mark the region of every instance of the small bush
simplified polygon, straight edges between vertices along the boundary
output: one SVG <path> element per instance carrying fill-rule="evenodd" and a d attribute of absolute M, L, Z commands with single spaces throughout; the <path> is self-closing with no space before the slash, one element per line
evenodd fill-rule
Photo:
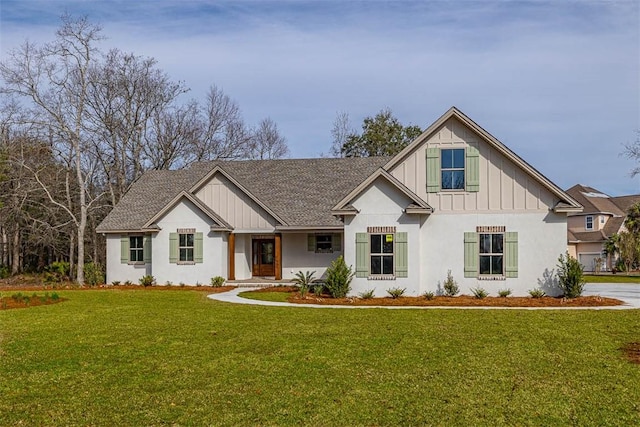
<path fill-rule="evenodd" d="M 201 287 L 202 285 L 202 283 L 198 281 L 197 280 L 195 286 L 197 287 Z"/>
<path fill-rule="evenodd" d="M 529 293 L 532 298 L 541 298 L 545 296 L 546 294 L 542 289 L 538 288 L 533 288 L 535 289 L 529 290 Z"/>
<path fill-rule="evenodd" d="M 375 289 L 370 289 L 366 291 L 359 293 L 358 296 L 362 299 L 366 300 L 374 298 L 375 293 Z"/>
<path fill-rule="evenodd" d="M 325 282 L 327 290 L 333 298 L 343 298 L 348 294 L 351 289 L 350 284 L 355 274 L 352 270 L 352 266 L 347 266 L 343 256 L 339 256 L 326 271 L 326 278 Z"/>
<path fill-rule="evenodd" d="M 447 278 L 444 282 L 443 286 L 445 294 L 445 296 L 452 297 L 457 295 L 460 291 L 459 287 L 457 283 L 453 278 L 451 272 L 451 270 L 448 270 L 447 274 Z"/>
<path fill-rule="evenodd" d="M 386 290 L 386 292 L 390 295 L 392 299 L 396 299 L 404 295 L 406 288 L 401 288 L 397 287 L 395 288 L 391 288 Z"/>
<path fill-rule="evenodd" d="M 474 288 L 470 288 L 470 289 L 473 294 L 475 298 L 479 299 L 483 299 L 487 297 L 488 296 L 488 292 L 483 288 L 481 287 L 478 287 Z"/>
<path fill-rule="evenodd" d="M 119 281 L 112 281 L 112 285 L 114 286 L 118 286 L 122 283 Z"/>
<path fill-rule="evenodd" d="M 10 270 L 9 266 L 5 265 L 0 265 L 0 279 L 4 279 L 9 277 L 11 273 Z"/>
<path fill-rule="evenodd" d="M 325 286 L 326 285 L 322 282 L 315 282 L 312 286 L 312 290 L 315 296 L 320 297 L 323 293 Z"/>
<path fill-rule="evenodd" d="M 146 275 L 139 279 L 140 286 L 141 285 L 145 287 L 153 286 L 155 283 L 155 278 L 151 275 Z"/>
<path fill-rule="evenodd" d="M 173 282 L 168 280 L 168 281 L 165 282 L 165 286 L 172 286 L 173 284 Z"/>
<path fill-rule="evenodd" d="M 225 283 L 225 279 L 223 277 L 219 276 L 214 276 L 216 277 L 212 277 L 210 283 L 212 287 L 221 287 Z"/>
<path fill-rule="evenodd" d="M 431 291 L 426 291 L 423 295 L 425 299 L 429 300 L 433 300 L 435 297 L 435 293 Z"/>
<path fill-rule="evenodd" d="M 52 292 L 51 299 L 55 301 L 59 299 L 59 295 L 58 294 L 54 292 L 53 294 Z"/>
<path fill-rule="evenodd" d="M 85 284 L 92 286 L 103 284 L 105 280 L 105 276 L 103 272 L 102 268 L 99 264 L 93 263 L 85 263 L 84 268 Z"/>
<path fill-rule="evenodd" d="M 306 271 L 306 273 L 299 271 L 291 281 L 296 284 L 299 288 L 300 294 L 303 299 L 306 295 L 314 279 L 315 271 L 312 272 Z"/>
<path fill-rule="evenodd" d="M 512 292 L 511 289 L 502 289 L 498 291 L 499 298 L 500 297 L 505 298 L 511 295 Z"/>
<path fill-rule="evenodd" d="M 179 282 L 179 286 L 181 287 L 185 287 L 185 283 L 183 282 Z"/>
<path fill-rule="evenodd" d="M 69 279 L 70 270 L 70 266 L 68 262 L 57 261 L 52 263 L 45 268 L 44 280 L 47 282 L 55 282 L 59 283 Z"/>
<path fill-rule="evenodd" d="M 565 258 L 562 254 L 558 259 L 558 269 L 557 274 L 559 281 L 559 286 L 563 292 L 564 296 L 569 299 L 581 296 L 584 288 L 585 282 L 583 275 L 583 266 L 579 263 L 577 259 L 572 257 L 567 253 Z"/>
<path fill-rule="evenodd" d="M 130 280 L 126 280 L 124 283 L 125 286 L 130 286 L 134 283 Z"/>

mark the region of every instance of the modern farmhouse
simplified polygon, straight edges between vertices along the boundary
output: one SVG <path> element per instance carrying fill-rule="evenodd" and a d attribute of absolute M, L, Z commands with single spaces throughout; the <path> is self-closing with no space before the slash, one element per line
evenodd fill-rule
<path fill-rule="evenodd" d="M 583 211 L 580 204 L 454 106 L 395 157 L 201 162 L 178 171 L 151 171 L 140 177 L 97 229 L 107 237 L 107 281 L 138 281 L 143 275 L 153 275 L 159 283 L 207 284 L 214 275 L 237 281 L 258 277 L 289 279 L 298 271 L 315 271 L 320 278 L 333 260 L 342 255 L 355 272 L 351 294 L 374 289 L 377 295 L 384 295 L 389 288 L 406 288 L 406 294 L 416 295 L 429 291 L 437 292 L 449 269 L 463 292 L 479 286 L 496 295 L 499 289 L 511 289 L 514 295 L 525 295 L 530 289 L 549 286 L 558 256 L 567 250 L 567 214 Z"/>

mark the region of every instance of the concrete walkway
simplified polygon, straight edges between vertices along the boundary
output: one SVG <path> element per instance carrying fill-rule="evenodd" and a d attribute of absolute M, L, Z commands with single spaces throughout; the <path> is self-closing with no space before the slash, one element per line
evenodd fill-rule
<path fill-rule="evenodd" d="M 620 306 L 600 307 L 456 307 L 434 306 L 425 307 L 407 306 L 356 306 L 334 305 L 302 304 L 297 304 L 282 302 L 263 301 L 244 298 L 237 296 L 241 292 L 249 291 L 260 288 L 235 288 L 227 292 L 207 295 L 210 299 L 224 302 L 253 305 L 287 307 L 310 308 L 336 308 L 359 309 L 374 308 L 397 309 L 489 309 L 542 310 L 580 310 L 584 309 L 601 310 L 605 309 L 610 310 L 633 309 L 640 308 L 640 284 L 587 284 L 583 294 L 587 296 L 600 295 L 598 296 L 616 298 L 626 303 Z"/>

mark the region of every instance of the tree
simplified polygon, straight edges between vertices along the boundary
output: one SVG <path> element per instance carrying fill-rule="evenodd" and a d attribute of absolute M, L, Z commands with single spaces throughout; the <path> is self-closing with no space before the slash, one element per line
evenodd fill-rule
<path fill-rule="evenodd" d="M 604 243 L 603 248 L 603 254 L 607 259 L 608 264 L 611 269 L 615 266 L 614 263 L 615 256 L 619 253 L 618 244 L 619 240 L 619 236 L 617 233 L 613 233 Z"/>
<path fill-rule="evenodd" d="M 332 145 L 329 153 L 334 157 L 344 157 L 343 149 L 350 135 L 354 135 L 356 133 L 352 128 L 350 121 L 349 114 L 345 112 L 338 112 L 336 115 L 331 132 L 332 138 Z"/>
<path fill-rule="evenodd" d="M 638 258 L 639 248 L 639 241 L 637 235 L 629 232 L 621 232 L 619 235 L 619 239 L 618 243 L 619 251 L 620 256 L 625 265 L 626 271 L 630 272 L 633 265 L 637 262 Z"/>
<path fill-rule="evenodd" d="M 391 156 L 396 154 L 422 133 L 422 129 L 417 125 L 403 126 L 393 115 L 389 108 L 380 111 L 375 117 L 366 117 L 363 122 L 361 135 L 354 133 L 348 135 L 346 141 L 342 147 L 341 152 L 345 157 Z"/>
<path fill-rule="evenodd" d="M 624 145 L 624 149 L 622 154 L 628 158 L 637 162 L 640 163 L 640 129 L 635 131 L 636 135 L 636 138 L 634 142 L 628 143 Z M 640 164 L 631 170 L 631 176 L 634 177 L 640 174 Z"/>
<path fill-rule="evenodd" d="M 289 151 L 285 138 L 280 135 L 276 124 L 269 117 L 261 121 L 257 128 L 253 133 L 248 154 L 248 158 L 253 159 L 275 159 L 282 158 L 288 155 Z"/>
<path fill-rule="evenodd" d="M 624 225 L 629 232 L 636 235 L 640 235 L 640 201 L 630 206 L 627 211 L 627 215 L 624 221 Z"/>
<path fill-rule="evenodd" d="M 97 160 L 91 147 L 93 135 L 87 123 L 88 99 L 91 83 L 91 67 L 99 55 L 95 45 L 100 38 L 101 28 L 89 23 L 86 18 L 74 19 L 64 15 L 61 27 L 56 31 L 56 40 L 41 47 L 25 42 L 22 47 L 11 52 L 7 60 L 0 63 L 0 76 L 4 80 L 3 94 L 15 97 L 22 101 L 26 112 L 19 124 L 47 138 L 55 155 L 70 173 L 68 178 L 73 180 L 73 187 L 69 184 L 67 193 L 61 196 L 52 191 L 37 171 L 33 171 L 36 180 L 52 204 L 64 210 L 75 226 L 78 262 L 76 280 L 84 284 L 85 235 L 89 210 L 98 197 L 92 197 L 89 190 L 91 180 L 96 170 Z"/>

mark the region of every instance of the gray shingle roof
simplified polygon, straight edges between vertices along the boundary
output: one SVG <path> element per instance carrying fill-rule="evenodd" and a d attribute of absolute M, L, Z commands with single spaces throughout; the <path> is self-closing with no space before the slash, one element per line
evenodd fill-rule
<path fill-rule="evenodd" d="M 131 188 L 98 227 L 97 232 L 108 232 L 132 230 L 140 230 L 146 222 L 161 210 L 183 190 L 188 191 L 217 165 L 284 221 L 286 226 L 299 227 L 343 226 L 331 213 L 331 208 L 342 198 L 377 169 L 389 161 L 389 157 L 370 157 L 368 158 L 333 158 L 198 162 L 187 169 L 175 171 L 149 171 L 133 184 Z"/>

